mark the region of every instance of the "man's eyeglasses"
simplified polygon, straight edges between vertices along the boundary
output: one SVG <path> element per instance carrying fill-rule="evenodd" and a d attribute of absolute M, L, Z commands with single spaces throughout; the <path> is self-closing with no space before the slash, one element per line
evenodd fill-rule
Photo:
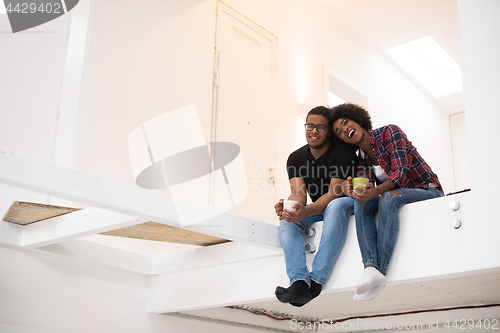
<path fill-rule="evenodd" d="M 310 123 L 306 123 L 308 124 L 305 124 L 305 128 L 307 131 L 311 131 L 315 128 L 316 128 L 318 132 L 324 132 L 329 127 L 325 125 L 315 125 Z"/>

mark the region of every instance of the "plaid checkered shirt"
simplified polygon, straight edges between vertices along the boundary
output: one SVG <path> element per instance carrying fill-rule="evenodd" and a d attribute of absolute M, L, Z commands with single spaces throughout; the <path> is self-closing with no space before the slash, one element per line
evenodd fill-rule
<path fill-rule="evenodd" d="M 398 126 L 390 124 L 376 129 L 368 129 L 369 140 L 369 144 L 379 164 L 388 176 L 387 179 L 395 184 L 396 188 L 428 188 L 432 184 L 439 187 L 440 191 L 443 192 L 442 188 L 437 176 L 430 167 L 420 155 L 417 150 L 407 138 L 405 133 Z M 381 183 L 376 177 L 373 168 L 373 164 L 366 154 L 359 153 L 359 159 L 358 176 L 362 177 L 369 178 L 372 183 L 377 184 Z"/>

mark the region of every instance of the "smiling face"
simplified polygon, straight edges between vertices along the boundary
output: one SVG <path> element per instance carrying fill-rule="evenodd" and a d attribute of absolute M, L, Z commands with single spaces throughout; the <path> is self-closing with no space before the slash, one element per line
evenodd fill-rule
<path fill-rule="evenodd" d="M 333 127 L 334 132 L 342 141 L 359 146 L 362 140 L 368 132 L 357 123 L 349 119 L 345 118 L 339 118 L 334 122 Z"/>
<path fill-rule="evenodd" d="M 326 146 L 330 142 L 330 138 L 331 134 L 329 128 L 329 122 L 327 118 L 321 115 L 312 114 L 307 117 L 306 122 L 308 124 L 318 125 L 322 125 L 326 126 L 326 131 L 318 131 L 317 127 L 310 131 L 306 130 L 306 138 L 308 145 L 309 143 L 310 148 L 318 150 Z"/>

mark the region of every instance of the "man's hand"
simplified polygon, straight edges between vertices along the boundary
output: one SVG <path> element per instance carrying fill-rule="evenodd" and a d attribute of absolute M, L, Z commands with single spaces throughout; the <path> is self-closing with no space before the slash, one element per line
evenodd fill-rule
<path fill-rule="evenodd" d="M 291 211 L 287 209 L 284 210 L 283 213 L 282 217 L 279 219 L 284 219 L 288 222 L 298 222 L 306 218 L 309 214 L 307 211 L 307 206 L 305 206 L 301 203 L 297 203 L 297 204 L 292 205 L 292 208 L 296 208 L 296 211 Z"/>
<path fill-rule="evenodd" d="M 282 220 L 283 218 L 283 203 L 284 199 L 280 199 L 278 203 L 274 206 L 275 210 L 276 213 L 279 218 L 279 220 Z"/>
<path fill-rule="evenodd" d="M 368 183 L 364 185 L 363 184 L 363 188 L 360 192 L 357 187 L 357 189 L 353 191 L 352 191 L 354 199 L 358 200 L 364 203 L 372 199 L 373 199 L 379 195 L 378 190 L 379 189 L 376 189 L 372 183 Z"/>
<path fill-rule="evenodd" d="M 349 176 L 346 180 L 342 182 L 342 189 L 343 193 L 347 196 L 352 197 L 353 188 L 352 181 L 352 177 Z"/>

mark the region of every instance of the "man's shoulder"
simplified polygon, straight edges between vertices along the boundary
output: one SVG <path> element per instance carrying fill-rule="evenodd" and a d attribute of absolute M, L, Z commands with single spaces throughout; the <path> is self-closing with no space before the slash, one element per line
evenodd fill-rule
<path fill-rule="evenodd" d="M 309 145 L 307 144 L 296 150 L 289 155 L 289 160 L 290 158 L 295 159 L 306 158 L 310 150 Z"/>

